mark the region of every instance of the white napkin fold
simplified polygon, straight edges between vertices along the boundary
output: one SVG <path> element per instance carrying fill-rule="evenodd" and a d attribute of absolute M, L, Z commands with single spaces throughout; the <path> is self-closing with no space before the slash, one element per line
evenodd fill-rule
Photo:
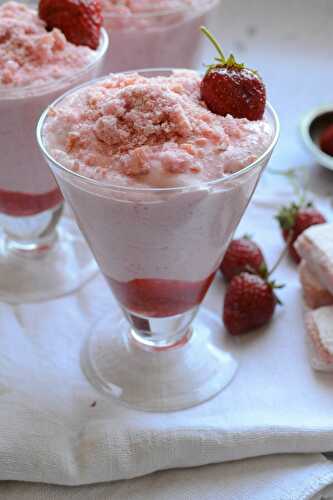
<path fill-rule="evenodd" d="M 214 465 L 193 469 L 188 469 L 159 472 L 151 475 L 126 481 L 74 488 L 36 484 L 18 483 L 0 483 L 0 497 L 9 500 L 145 500 L 254 500 L 319 500 L 332 498 L 333 490 L 325 487 L 333 482 L 333 464 L 328 462 L 321 455 L 281 455 L 250 459 L 243 461 Z"/>
<path fill-rule="evenodd" d="M 42 304 L 16 306 L 0 305 L 0 479 L 43 482 L 74 485 L 136 477 L 161 469 L 195 466 L 277 453 L 321 452 L 333 450 L 333 376 L 313 372 L 309 364 L 305 346 L 301 295 L 296 270 L 287 260 L 276 275 L 279 281 L 287 283 L 287 287 L 279 292 L 285 306 L 278 309 L 270 326 L 243 338 L 231 338 L 221 329 L 226 349 L 232 351 L 240 363 L 239 372 L 232 384 L 213 400 L 190 410 L 166 414 L 149 414 L 127 409 L 100 396 L 87 383 L 80 371 L 79 355 L 83 340 L 94 320 L 116 305 L 102 277 L 98 277 L 75 295 Z M 273 215 L 276 209 L 261 196 L 250 208 L 238 232 L 249 232 L 262 245 L 270 265 L 281 250 L 282 242 Z M 224 284 L 218 275 L 206 301 L 206 306 L 221 313 Z"/>

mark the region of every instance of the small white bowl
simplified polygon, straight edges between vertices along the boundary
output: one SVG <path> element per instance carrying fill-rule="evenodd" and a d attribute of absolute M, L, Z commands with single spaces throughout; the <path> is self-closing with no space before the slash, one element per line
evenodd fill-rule
<path fill-rule="evenodd" d="M 321 165 L 333 171 L 333 157 L 325 153 L 320 149 L 319 142 L 320 135 L 326 127 L 333 124 L 333 105 L 328 105 L 317 108 L 308 113 L 301 121 L 300 128 L 302 137 L 306 147 L 311 152 L 318 162 Z"/>

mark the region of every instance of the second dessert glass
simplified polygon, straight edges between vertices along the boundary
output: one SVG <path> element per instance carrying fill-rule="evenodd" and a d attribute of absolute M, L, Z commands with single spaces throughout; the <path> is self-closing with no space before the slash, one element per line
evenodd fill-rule
<path fill-rule="evenodd" d="M 35 127 L 44 108 L 61 94 L 74 86 L 98 76 L 108 45 L 108 34 L 102 29 L 100 43 L 93 61 L 70 76 L 48 83 L 28 87 L 0 88 L 0 128 L 1 146 L 0 193 L 0 270 L 0 300 L 11 303 L 33 302 L 53 298 L 72 292 L 97 273 L 97 267 L 92 255 L 74 221 L 70 217 L 60 219 L 63 212 L 63 197 L 54 177 L 45 164 L 38 148 L 35 137 Z"/>
<path fill-rule="evenodd" d="M 179 6 L 165 10 L 155 8 L 147 12 L 137 12 L 127 15 L 123 13 L 104 10 L 104 26 L 109 35 L 111 48 L 105 60 L 104 67 L 104 73 L 132 70 L 134 68 L 173 67 L 195 67 L 201 38 L 199 26 L 207 24 L 207 17 L 214 7 L 218 4 L 219 0 L 197 0 L 192 4 Z"/>
<path fill-rule="evenodd" d="M 121 187 L 90 179 L 70 170 L 52 158 L 44 143 L 44 127 L 49 115 L 75 89 L 54 103 L 42 116 L 37 131 L 39 144 L 67 200 L 73 208 L 80 226 L 124 314 L 113 312 L 95 325 L 82 353 L 82 367 L 88 379 L 101 392 L 139 409 L 154 411 L 168 411 L 191 407 L 212 397 L 223 389 L 233 378 L 237 365 L 232 356 L 223 350 L 221 320 L 213 314 L 199 307 L 207 292 L 235 230 L 246 208 L 277 141 L 279 128 L 278 119 L 272 107 L 267 104 L 266 115 L 274 131 L 271 143 L 262 156 L 246 168 L 227 177 L 193 186 L 169 188 L 139 188 Z M 169 70 L 145 70 L 138 73 L 146 77 L 171 75 Z"/>

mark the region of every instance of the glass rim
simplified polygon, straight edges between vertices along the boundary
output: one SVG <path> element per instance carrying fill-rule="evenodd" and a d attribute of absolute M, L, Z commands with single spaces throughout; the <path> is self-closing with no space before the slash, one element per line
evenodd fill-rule
<path fill-rule="evenodd" d="M 141 12 L 133 13 L 129 14 L 128 16 L 124 16 L 124 14 L 116 13 L 103 13 L 103 16 L 106 20 L 124 18 L 147 19 L 175 14 L 186 12 L 194 8 L 193 3 L 186 6 L 182 6 L 177 8 L 161 10 L 157 12 L 147 12 L 139 13 Z M 215 7 L 221 0 L 205 0 L 205 4 L 204 6 L 202 0 L 198 0 L 198 7 L 194 10 L 196 10 L 200 13 L 204 12 L 209 9 Z M 192 13 L 195 14 L 195 11 Z"/>
<path fill-rule="evenodd" d="M 79 68 L 77 72 L 71 74 L 48 82 L 44 82 L 39 85 L 31 85 L 12 87 L 0 87 L 0 102 L 4 100 L 27 98 L 40 96 L 59 88 L 60 87 L 65 87 L 71 82 L 75 82 L 83 74 L 91 69 L 97 64 L 99 63 L 106 53 L 109 45 L 109 37 L 105 28 L 101 28 L 100 42 L 98 47 L 95 52 L 94 58 L 86 65 L 81 68 Z"/>
<path fill-rule="evenodd" d="M 107 79 L 111 76 L 109 75 L 91 80 L 71 89 L 51 103 L 43 112 L 38 121 L 36 129 L 37 142 L 40 149 L 46 158 L 58 169 L 87 184 L 104 189 L 112 189 L 127 192 L 137 193 L 144 192 L 180 192 L 185 190 L 198 189 L 198 185 L 179 186 L 173 187 L 139 187 L 123 186 L 90 178 L 85 176 L 66 167 L 52 157 L 45 146 L 43 139 L 43 129 L 48 116 L 49 110 L 56 106 L 67 97 L 83 88 L 90 86 Z M 265 158 L 270 156 L 278 140 L 280 133 L 280 124 L 278 116 L 272 105 L 267 101 L 265 112 L 268 110 L 272 116 L 275 130 L 273 137 L 269 145 L 266 149 L 255 161 L 238 171 L 220 178 L 200 183 L 200 188 L 205 187 L 211 187 L 217 184 L 228 182 L 244 175 L 260 164 Z M 122 74 L 137 72 L 141 74 L 148 73 L 157 73 L 175 71 L 182 71 L 182 69 L 176 68 L 145 68 L 145 69 L 122 72 Z"/>

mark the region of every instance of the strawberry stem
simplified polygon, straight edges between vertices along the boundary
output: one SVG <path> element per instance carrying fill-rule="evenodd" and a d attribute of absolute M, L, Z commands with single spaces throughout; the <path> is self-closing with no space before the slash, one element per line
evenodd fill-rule
<path fill-rule="evenodd" d="M 201 26 L 201 32 L 209 39 L 216 49 L 220 57 L 221 58 L 215 58 L 217 61 L 223 63 L 221 64 L 225 64 L 226 60 L 221 47 L 215 38 L 205 26 Z"/>
<path fill-rule="evenodd" d="M 279 266 L 282 261 L 286 255 L 288 251 L 288 248 L 293 238 L 293 231 L 291 230 L 290 232 L 284 248 L 277 260 L 271 269 L 268 273 L 267 278 L 269 278 L 276 270 Z"/>

